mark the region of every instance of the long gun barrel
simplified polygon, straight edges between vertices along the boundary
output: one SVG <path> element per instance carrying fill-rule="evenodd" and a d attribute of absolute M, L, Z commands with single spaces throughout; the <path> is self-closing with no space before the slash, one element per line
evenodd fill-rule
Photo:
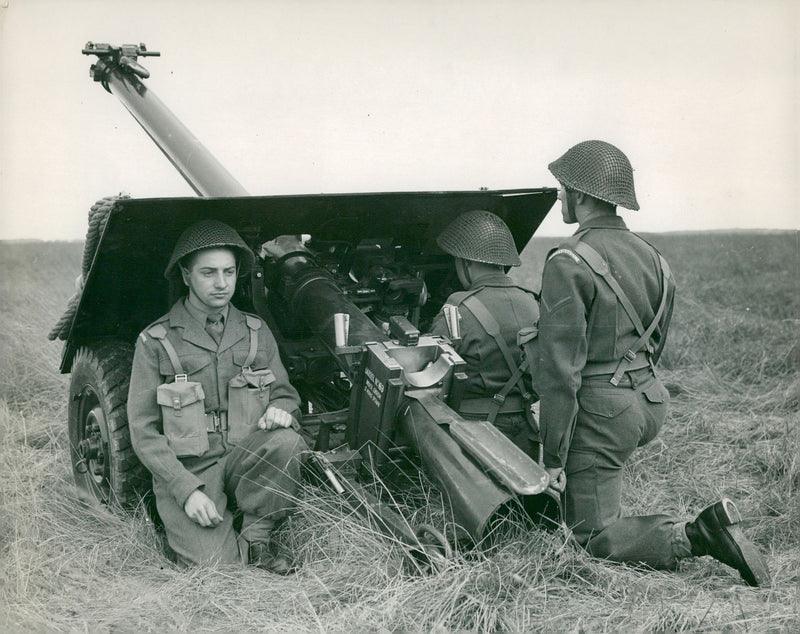
<path fill-rule="evenodd" d="M 149 72 L 136 61 L 139 56 L 160 56 L 158 52 L 147 50 L 144 44 L 116 46 L 100 43 L 88 42 L 82 52 L 86 55 L 97 55 L 98 61 L 90 67 L 91 76 L 119 99 L 192 188 L 199 197 L 233 197 L 250 195 L 245 189 L 141 80 L 149 76 Z"/>

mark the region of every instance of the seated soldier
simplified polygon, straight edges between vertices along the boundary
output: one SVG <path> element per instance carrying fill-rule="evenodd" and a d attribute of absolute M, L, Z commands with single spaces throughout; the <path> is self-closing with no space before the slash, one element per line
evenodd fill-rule
<path fill-rule="evenodd" d="M 297 432 L 300 400 L 281 362 L 275 340 L 265 323 L 257 316 L 241 312 L 230 303 L 238 276 L 247 273 L 255 263 L 252 252 L 233 228 L 212 219 L 192 224 L 178 239 L 164 276 L 180 275 L 189 293 L 177 301 L 169 312 L 146 328 L 137 339 L 130 383 L 128 414 L 132 445 L 140 460 L 151 471 L 157 508 L 165 527 L 168 542 L 181 564 L 246 562 L 276 573 L 288 573 L 290 562 L 270 551 L 270 534 L 275 524 L 291 511 L 300 480 L 300 453 L 307 447 Z M 242 513 L 241 536 L 234 531 L 234 513 Z"/>
<path fill-rule="evenodd" d="M 529 368 L 525 367 L 520 377 L 521 352 L 517 340 L 519 330 L 537 325 L 539 312 L 537 298 L 533 292 L 518 286 L 505 273 L 506 267 L 519 266 L 521 262 L 510 231 L 501 218 L 487 211 L 478 210 L 465 213 L 454 220 L 437 238 L 437 243 L 442 250 L 454 257 L 458 278 L 465 290 L 453 293 L 432 323 L 431 333 L 451 338 L 455 349 L 466 362 L 467 381 L 459 412 L 465 419 L 488 420 L 534 460 L 538 460 L 538 430 L 530 407 L 535 398 L 531 389 Z M 460 333 L 451 332 L 445 313 L 453 309 Z"/>

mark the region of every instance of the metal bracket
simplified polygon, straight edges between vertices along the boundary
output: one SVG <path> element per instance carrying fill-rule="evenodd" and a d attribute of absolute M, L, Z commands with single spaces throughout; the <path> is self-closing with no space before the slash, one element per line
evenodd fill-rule
<path fill-rule="evenodd" d="M 107 91 L 106 80 L 109 73 L 116 69 L 128 73 L 133 74 L 143 79 L 150 77 L 149 71 L 137 62 L 139 56 L 160 56 L 160 52 L 154 51 L 148 51 L 144 43 L 136 45 L 131 44 L 116 46 L 105 43 L 94 43 L 89 41 L 81 52 L 85 55 L 94 55 L 98 56 L 98 62 L 90 67 L 90 75 L 94 81 L 102 82 Z"/>

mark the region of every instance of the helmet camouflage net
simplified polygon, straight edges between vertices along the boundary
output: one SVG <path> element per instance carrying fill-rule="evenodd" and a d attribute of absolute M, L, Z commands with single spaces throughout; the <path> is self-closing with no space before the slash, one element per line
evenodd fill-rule
<path fill-rule="evenodd" d="M 548 165 L 550 172 L 565 186 L 618 206 L 633 210 L 640 209 L 635 194 L 632 169 L 630 162 L 623 152 L 613 145 L 604 141 L 588 140 L 571 147 L 564 155 Z"/>
<path fill-rule="evenodd" d="M 460 215 L 437 237 L 436 242 L 441 249 L 450 255 L 468 260 L 503 266 L 519 266 L 521 262 L 510 230 L 500 217 L 488 211 L 482 210 L 475 210 Z"/>
<path fill-rule="evenodd" d="M 202 249 L 229 247 L 238 253 L 239 274 L 248 273 L 254 264 L 254 256 L 252 252 L 236 231 L 226 224 L 216 220 L 205 220 L 196 223 L 187 228 L 178 239 L 169 262 L 163 275 L 169 279 L 176 264 L 186 256 Z"/>

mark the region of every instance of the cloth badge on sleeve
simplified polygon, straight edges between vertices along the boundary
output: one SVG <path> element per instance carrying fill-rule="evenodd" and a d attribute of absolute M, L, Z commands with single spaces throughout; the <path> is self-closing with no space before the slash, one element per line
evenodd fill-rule
<path fill-rule="evenodd" d="M 577 263 L 581 262 L 579 256 L 569 249 L 562 248 L 555 251 L 548 257 L 548 261 L 561 254 L 566 255 L 573 259 Z"/>

